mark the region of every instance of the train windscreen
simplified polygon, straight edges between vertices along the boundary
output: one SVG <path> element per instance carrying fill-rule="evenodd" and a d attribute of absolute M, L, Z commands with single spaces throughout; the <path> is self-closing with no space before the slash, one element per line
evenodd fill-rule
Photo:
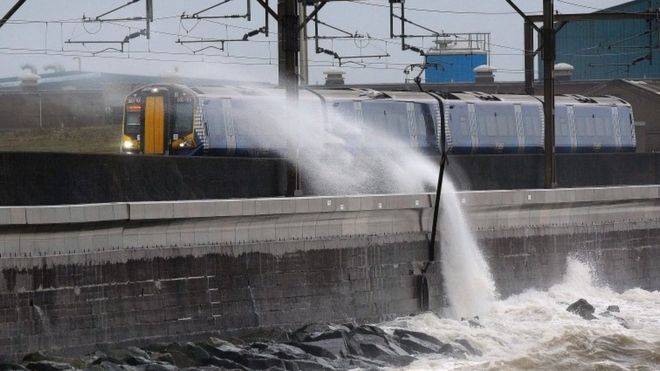
<path fill-rule="evenodd" d="M 179 102 L 175 104 L 175 132 L 180 135 L 184 135 L 192 132 L 193 118 L 193 102 Z"/>

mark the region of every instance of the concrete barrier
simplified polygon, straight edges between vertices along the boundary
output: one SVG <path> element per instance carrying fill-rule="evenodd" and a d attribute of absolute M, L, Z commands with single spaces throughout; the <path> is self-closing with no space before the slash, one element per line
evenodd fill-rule
<path fill-rule="evenodd" d="M 121 202 L 278 197 L 284 195 L 287 188 L 287 164 L 283 159 L 261 158 L 142 156 L 47 153 L 0 153 L 0 206 L 79 204 Z M 610 153 L 606 154 L 558 154 L 557 159 L 558 184 L 563 187 L 579 187 L 660 184 L 660 153 Z M 480 190 L 541 188 L 543 184 L 543 156 L 535 154 L 506 155 L 451 155 L 447 171 L 460 189 Z M 306 188 L 303 174 L 303 194 L 315 195 L 314 190 Z"/>

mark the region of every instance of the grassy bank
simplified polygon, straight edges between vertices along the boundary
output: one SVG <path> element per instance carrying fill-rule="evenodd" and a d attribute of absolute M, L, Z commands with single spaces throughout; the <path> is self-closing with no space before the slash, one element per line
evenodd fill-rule
<path fill-rule="evenodd" d="M 28 151 L 51 152 L 108 153 L 118 153 L 121 139 L 121 126 L 115 125 L 103 125 L 77 128 L 35 129 L 6 132 L 0 132 L 0 151 Z"/>

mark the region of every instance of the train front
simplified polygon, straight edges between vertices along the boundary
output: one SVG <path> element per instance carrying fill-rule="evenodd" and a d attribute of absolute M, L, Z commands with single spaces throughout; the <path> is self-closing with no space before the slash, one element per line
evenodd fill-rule
<path fill-rule="evenodd" d="M 128 154 L 173 155 L 192 155 L 201 149 L 199 141 L 196 137 L 194 129 L 195 115 L 198 100 L 193 91 L 185 87 L 177 85 L 150 85 L 136 90 L 126 98 L 123 125 L 123 136 L 121 146 L 121 151 Z"/>

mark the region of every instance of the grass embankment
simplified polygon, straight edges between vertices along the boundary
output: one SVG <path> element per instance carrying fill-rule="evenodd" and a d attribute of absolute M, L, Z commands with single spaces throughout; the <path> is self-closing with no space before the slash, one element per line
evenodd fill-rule
<path fill-rule="evenodd" d="M 122 135 L 121 126 L 115 125 L 104 125 L 102 126 L 94 126 L 74 128 L 40 129 L 21 130 L 5 132 L 0 132 L 0 151 L 49 152 L 99 153 L 119 153 L 120 144 Z"/>

